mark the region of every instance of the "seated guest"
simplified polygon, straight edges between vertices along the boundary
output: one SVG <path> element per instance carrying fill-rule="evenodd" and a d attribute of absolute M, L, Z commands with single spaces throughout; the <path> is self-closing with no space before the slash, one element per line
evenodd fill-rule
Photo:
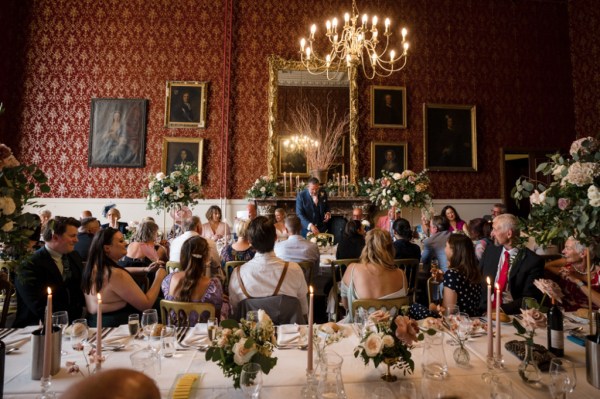
<path fill-rule="evenodd" d="M 408 287 L 407 279 L 403 271 L 394 265 L 394 251 L 391 238 L 388 232 L 376 228 L 366 233 L 366 244 L 362 252 L 359 263 L 353 263 L 349 265 L 342 279 L 341 286 L 342 304 L 348 311 L 345 321 L 353 322 L 353 301 L 357 299 L 388 299 L 407 297 Z"/>
<path fill-rule="evenodd" d="M 52 214 L 50 210 L 46 209 L 39 211 L 39 214 L 41 222 L 41 228 L 43 232 L 48 222 L 52 217 Z"/>
<path fill-rule="evenodd" d="M 274 250 L 277 257 L 286 261 L 296 262 L 309 261 L 313 263 L 313 268 L 312 272 L 313 276 L 317 274 L 319 270 L 320 256 L 318 245 L 305 239 L 301 234 L 302 226 L 300 218 L 295 215 L 291 215 L 285 218 L 285 225 L 290 235 L 287 240 L 276 243 Z"/>
<path fill-rule="evenodd" d="M 175 221 L 167 237 L 168 242 L 172 240 L 185 232 L 183 228 L 183 224 L 186 219 L 190 219 L 193 216 L 191 210 L 186 206 L 180 206 L 182 207 L 172 209 L 170 213 L 171 218 Z"/>
<path fill-rule="evenodd" d="M 87 210 L 85 210 L 81 212 L 80 217 L 80 221 L 81 221 L 86 218 L 91 218 L 93 216 L 91 211 Z"/>
<path fill-rule="evenodd" d="M 173 240 L 170 247 L 169 262 L 175 262 L 180 263 L 182 245 L 190 238 L 193 237 L 200 236 L 202 232 L 202 225 L 199 217 L 195 216 L 191 216 L 190 218 L 186 219 L 182 222 L 184 233 Z M 218 270 L 220 270 L 220 261 L 216 244 L 213 240 L 207 239 L 206 240 L 209 250 L 209 258 L 211 263 L 208 269 L 211 271 L 211 275 L 219 275 Z"/>
<path fill-rule="evenodd" d="M 78 241 L 75 245 L 75 249 L 78 253 L 84 262 L 87 261 L 87 258 L 90 246 L 94 236 L 100 229 L 100 223 L 96 218 L 92 217 L 88 217 L 81 220 L 81 226 L 79 227 L 77 237 Z"/>
<path fill-rule="evenodd" d="M 468 227 L 469 235 L 473 242 L 475 246 L 475 253 L 478 260 L 480 260 L 487 246 L 493 243 L 490 238 L 491 228 L 491 223 L 482 218 L 476 218 L 469 221 Z"/>
<path fill-rule="evenodd" d="M 117 266 L 117 261 L 126 254 L 126 245 L 123 234 L 119 231 L 109 227 L 99 232 L 95 237 L 91 246 L 87 263 L 84 269 L 81 285 L 84 293 L 88 312 L 87 318 L 89 326 L 96 326 L 97 300 L 97 292 L 102 295 L 102 324 L 106 327 L 114 327 L 127 323 L 129 314 L 138 313 L 146 309 L 152 308 L 160 293 L 160 285 L 167 274 L 164 266 L 160 265 L 156 271 L 154 280 L 146 294 L 141 290 L 128 271 Z"/>
<path fill-rule="evenodd" d="M 400 210 L 394 206 L 389 208 L 386 216 L 382 216 L 377 220 L 376 227 L 389 233 L 392 238 L 393 236 L 393 223 L 398 216 Z"/>
<path fill-rule="evenodd" d="M 247 204 L 247 207 L 248 219 L 251 221 L 257 217 L 257 209 L 255 204 Z"/>
<path fill-rule="evenodd" d="M 162 283 L 162 289 L 165 299 L 174 301 L 185 302 L 192 302 L 211 303 L 215 305 L 216 315 L 219 319 L 223 302 L 223 288 L 221 282 L 218 278 L 206 277 L 206 268 L 210 266 L 209 246 L 206 239 L 196 235 L 186 240 L 181 249 L 181 258 L 182 271 L 172 273 L 166 276 Z M 195 322 L 206 322 L 206 319 L 201 317 Z"/>
<path fill-rule="evenodd" d="M 559 284 L 564 295 L 562 300 L 562 304 L 566 311 L 576 311 L 580 308 L 589 308 L 588 296 L 591 295 L 594 310 L 600 307 L 600 266 L 597 259 L 593 259 L 591 263 L 591 290 L 587 283 L 587 257 L 590 252 L 594 253 L 593 247 L 588 248 L 573 237 L 569 237 L 565 244 L 563 251 L 564 260 L 546 263 L 545 270 L 552 274 L 554 278 Z"/>
<path fill-rule="evenodd" d="M 53 291 L 53 311 L 66 310 L 70 321 L 81 317 L 85 302 L 80 288 L 82 276 L 82 262 L 74 247 L 77 241 L 77 232 L 80 222 L 76 219 L 57 216 L 46 224 L 43 234 L 45 245 L 33 253 L 33 255 L 20 265 L 16 273 L 15 284 L 17 299 L 17 311 L 13 327 L 21 328 L 30 325 L 36 325 L 44 318 L 47 299 L 47 286 Z"/>
<path fill-rule="evenodd" d="M 227 243 L 231 238 L 231 234 L 229 225 L 222 221 L 222 213 L 220 207 L 213 205 L 209 207 L 206 213 L 207 223 L 202 224 L 202 232 L 201 234 L 204 238 L 208 238 L 216 242 L 222 239 Z"/>
<path fill-rule="evenodd" d="M 364 226 L 365 234 L 369 229 L 370 231 L 370 224 L 368 220 L 364 218 L 363 208 L 360 206 L 354 206 L 352 212 L 352 220 L 359 221 Z"/>
<path fill-rule="evenodd" d="M 468 234 L 466 223 L 461 219 L 458 213 L 455 208 L 450 205 L 448 205 L 442 208 L 441 215 L 447 219 L 449 223 L 448 231 L 454 233 L 461 232 L 465 234 Z"/>
<path fill-rule="evenodd" d="M 250 296 L 256 298 L 277 295 L 285 295 L 298 298 L 303 314 L 307 314 L 308 310 L 307 295 L 307 285 L 303 271 L 297 263 L 287 262 L 275 256 L 273 250 L 276 238 L 276 233 L 274 225 L 269 219 L 263 216 L 259 216 L 250 222 L 248 229 L 248 237 L 251 245 L 258 251 L 254 258 L 236 269 L 230 279 L 229 286 L 229 299 L 233 315 L 239 303 Z M 279 285 L 279 292 L 275 291 Z"/>
<path fill-rule="evenodd" d="M 118 230 L 123 234 L 127 234 L 127 223 L 123 222 L 119 222 L 121 215 L 120 211 L 117 209 L 115 204 L 110 204 L 105 206 L 101 214 L 110 221 L 108 223 L 101 225 L 101 228 L 104 229 L 108 227 L 111 227 Z"/>
<path fill-rule="evenodd" d="M 155 241 L 158 236 L 158 225 L 150 221 L 140 223 L 132 241 L 127 248 L 126 254 L 122 259 L 118 260 L 118 265 L 126 268 L 130 273 L 141 272 L 150 273 L 155 271 L 160 266 L 164 266 L 167 259 L 166 249 L 159 245 L 155 245 Z"/>
<path fill-rule="evenodd" d="M 447 269 L 447 259 L 445 253 L 446 242 L 451 234 L 448 230 L 449 226 L 448 220 L 442 216 L 437 215 L 431 218 L 429 229 L 431 235 L 423 241 L 423 251 L 421 257 L 421 261 L 425 266 L 426 270 L 429 270 L 432 260 L 437 259 L 440 269 L 445 272 Z"/>
<path fill-rule="evenodd" d="M 411 242 L 413 234 L 410 224 L 405 218 L 397 218 L 393 224 L 393 228 L 395 241 L 393 243 L 395 251 L 395 259 L 421 259 L 421 251 L 419 246 Z"/>
<path fill-rule="evenodd" d="M 520 312 L 523 297 L 532 297 L 540 301 L 543 295 L 534 285 L 535 279 L 543 278 L 544 272 L 544 263 L 543 259 L 528 249 L 519 245 L 520 231 L 518 225 L 518 219 L 512 214 L 503 214 L 494 218 L 492 231 L 491 235 L 496 245 L 488 245 L 480 261 L 480 266 L 483 276 L 483 281 L 487 277 L 499 285 L 502 294 L 501 298 L 494 298 L 493 301 L 500 300 L 503 311 L 508 314 L 514 314 Z M 479 308 L 484 311 L 487 305 L 485 301 L 486 295 L 486 288 L 482 283 L 482 301 Z"/>
<path fill-rule="evenodd" d="M 506 206 L 502 203 L 495 203 L 492 208 L 491 210 L 491 214 L 489 215 L 485 215 L 484 214 L 483 219 L 489 222 L 492 222 L 493 218 L 502 214 L 506 214 L 507 210 Z"/>
<path fill-rule="evenodd" d="M 365 230 L 360 220 L 349 220 L 346 224 L 341 242 L 338 244 L 336 252 L 336 259 L 355 259 L 359 258 L 365 245 Z"/>
<path fill-rule="evenodd" d="M 285 226 L 285 219 L 287 215 L 283 208 L 277 208 L 274 213 L 275 217 L 275 222 L 276 220 L 275 226 L 277 234 L 277 241 L 283 241 L 287 239 L 289 235 L 289 233 Z"/>
<path fill-rule="evenodd" d="M 417 319 L 422 319 L 429 316 L 438 316 L 434 314 L 430 314 L 430 311 L 435 312 L 454 306 L 458 306 L 461 312 L 467 313 L 471 317 L 477 316 L 481 314 L 479 309 L 481 298 L 481 287 L 482 281 L 478 263 L 471 240 L 467 236 L 460 234 L 454 234 L 449 237 L 446 245 L 445 250 L 448 261 L 448 269 L 444 274 L 441 270 L 433 271 L 432 276 L 439 281 L 443 281 L 443 297 L 442 308 L 438 309 L 437 305 L 431 303 L 429 312 L 424 306 L 418 311 L 419 304 L 416 304 L 411 307 L 411 317 Z"/>
<path fill-rule="evenodd" d="M 250 261 L 255 255 L 256 251 L 250 244 L 248 240 L 248 233 L 247 231 L 250 221 L 245 219 L 238 222 L 236 228 L 237 241 L 232 244 L 225 245 L 221 251 L 221 265 L 224 269 L 226 262 L 231 261 Z"/>
<path fill-rule="evenodd" d="M 61 396 L 62 399 L 78 399 L 82 398 L 91 399 L 104 399 L 107 395 L 106 388 L 110 386 L 110 396 L 114 399 L 160 399 L 161 395 L 155 381 L 141 372 L 130 369 L 122 368 L 115 369 L 103 370 L 87 377 L 70 386 Z"/>

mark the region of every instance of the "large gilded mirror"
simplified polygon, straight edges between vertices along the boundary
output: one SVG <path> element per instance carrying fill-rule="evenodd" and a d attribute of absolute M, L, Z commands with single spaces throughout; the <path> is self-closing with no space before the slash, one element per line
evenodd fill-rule
<path fill-rule="evenodd" d="M 270 177 L 277 178 L 281 169 L 280 150 L 281 142 L 287 135 L 293 133 L 288 131 L 290 116 L 296 109 L 299 98 L 308 99 L 312 105 L 319 107 L 326 107 L 323 97 L 329 97 L 338 102 L 342 112 L 349 116 L 348 134 L 340 145 L 344 165 L 338 165 L 344 174 L 348 174 L 351 182 L 356 181 L 358 170 L 357 147 L 357 120 L 358 108 L 356 78 L 348 76 L 348 72 L 344 71 L 337 74 L 334 79 L 328 80 L 326 75 L 315 75 L 309 74 L 299 61 L 290 61 L 272 55 L 269 59 L 269 91 L 268 96 L 269 106 L 268 173 Z M 293 171 L 302 175 L 309 173 L 305 165 Z"/>

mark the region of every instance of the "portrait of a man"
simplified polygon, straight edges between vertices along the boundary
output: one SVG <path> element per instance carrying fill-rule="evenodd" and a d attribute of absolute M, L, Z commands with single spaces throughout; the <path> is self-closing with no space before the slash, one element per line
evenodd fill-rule
<path fill-rule="evenodd" d="M 163 143 L 162 171 L 167 174 L 168 174 L 174 171 L 176 166 L 185 163 L 191 163 L 197 166 L 201 176 L 203 145 L 203 139 L 196 138 L 165 137 Z"/>
<path fill-rule="evenodd" d="M 457 106 L 447 105 L 425 104 L 424 112 L 425 118 L 424 124 L 425 128 L 425 164 L 428 169 L 437 170 L 476 171 L 476 139 L 475 116 L 475 106 Z"/>
<path fill-rule="evenodd" d="M 406 142 L 391 143 L 373 142 L 371 144 L 371 176 L 378 178 L 382 177 L 382 171 L 393 173 L 400 173 L 407 168 L 407 146 Z"/>
<path fill-rule="evenodd" d="M 406 128 L 406 91 L 405 87 L 384 86 L 371 86 L 371 126 L 375 127 L 398 128 Z"/>
<path fill-rule="evenodd" d="M 193 127 L 191 128 L 205 127 L 206 95 L 207 84 L 204 82 L 170 82 L 167 82 L 167 104 L 165 118 L 165 125 L 168 127 Z"/>
<path fill-rule="evenodd" d="M 145 159 L 145 141 L 146 119 L 147 100 L 141 99 L 92 99 L 91 120 L 89 146 L 88 163 L 89 167 L 143 167 Z"/>

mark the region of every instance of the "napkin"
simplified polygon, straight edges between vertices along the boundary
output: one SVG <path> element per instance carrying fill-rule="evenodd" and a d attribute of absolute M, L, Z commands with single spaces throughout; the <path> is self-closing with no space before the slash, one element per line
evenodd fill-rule
<path fill-rule="evenodd" d="M 279 327 L 277 339 L 277 345 L 281 346 L 284 345 L 288 345 L 294 343 L 298 343 L 300 336 L 299 330 L 300 326 L 293 324 L 289 324 L 285 325 L 280 325 Z"/>
<path fill-rule="evenodd" d="M 208 334 L 208 327 L 207 323 L 197 323 L 194 327 L 192 331 L 194 335 L 203 335 L 207 336 Z"/>
<path fill-rule="evenodd" d="M 30 341 L 30 337 L 26 337 L 28 338 L 23 338 L 15 340 L 8 341 L 4 342 L 6 347 L 14 347 L 19 348 L 24 345 L 28 342 Z"/>
<path fill-rule="evenodd" d="M 210 342 L 208 338 L 208 335 L 190 334 L 181 342 L 185 345 L 190 346 L 194 346 L 204 344 L 210 344 Z"/>

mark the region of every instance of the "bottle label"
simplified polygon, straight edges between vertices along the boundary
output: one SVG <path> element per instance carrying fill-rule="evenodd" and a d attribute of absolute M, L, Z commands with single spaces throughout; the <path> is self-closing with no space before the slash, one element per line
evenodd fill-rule
<path fill-rule="evenodd" d="M 553 348 L 560 349 L 564 349 L 564 334 L 562 330 L 551 330 L 551 344 Z"/>

